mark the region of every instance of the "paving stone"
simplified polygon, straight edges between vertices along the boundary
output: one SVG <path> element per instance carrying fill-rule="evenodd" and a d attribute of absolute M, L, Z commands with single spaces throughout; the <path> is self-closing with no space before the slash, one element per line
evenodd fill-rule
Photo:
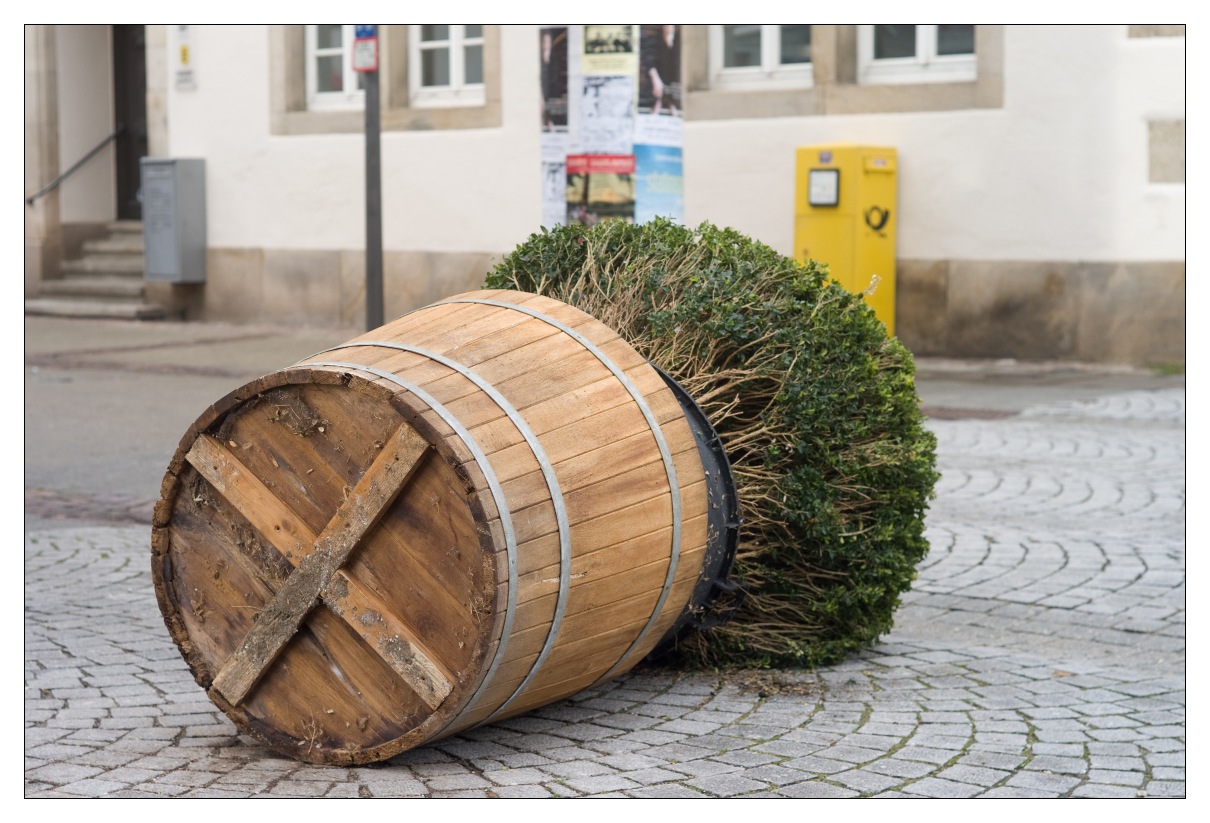
<path fill-rule="evenodd" d="M 1104 798 L 1133 798 L 1138 797 L 1138 790 L 1129 786 L 1089 782 L 1076 787 L 1071 793 L 1071 797 Z"/>
<path fill-rule="evenodd" d="M 903 782 L 901 778 L 889 776 L 867 768 L 861 768 L 830 775 L 829 780 L 844 785 L 857 791 L 864 795 L 869 795 L 886 790 Z"/>
<path fill-rule="evenodd" d="M 1011 771 L 959 764 L 939 771 L 936 776 L 942 779 L 979 786 L 990 786 L 994 785 L 1010 775 Z"/>
<path fill-rule="evenodd" d="M 632 740 L 617 738 L 604 739 L 585 742 L 584 748 L 588 749 L 595 753 L 607 756 L 614 756 L 632 753 L 650 748 L 646 745 Z"/>
<path fill-rule="evenodd" d="M 333 785 L 329 782 L 304 781 L 292 780 L 284 780 L 269 788 L 268 795 L 283 797 L 322 797 L 326 795 Z M 224 796 L 238 796 L 234 794 Z M 212 795 L 200 795 L 204 796 L 214 796 Z"/>
<path fill-rule="evenodd" d="M 183 769 L 153 779 L 152 784 L 160 784 L 180 786 L 187 788 L 195 788 L 208 785 L 220 777 L 220 773 Z"/>
<path fill-rule="evenodd" d="M 936 768 L 933 764 L 897 759 L 893 757 L 888 757 L 866 765 L 863 769 L 874 773 L 902 779 L 916 779 L 935 772 Z"/>
<path fill-rule="evenodd" d="M 657 767 L 664 765 L 666 761 L 644 754 L 628 753 L 624 754 L 602 757 L 599 762 L 607 767 L 621 771 L 629 771 Z"/>
<path fill-rule="evenodd" d="M 1005 785 L 1016 788 L 1037 790 L 1047 794 L 1043 796 L 1063 794 L 1069 791 L 1081 782 L 1079 778 L 1064 775 L 1034 771 L 1023 771 L 1015 774 L 1006 781 Z"/>
<path fill-rule="evenodd" d="M 780 764 L 785 767 L 809 773 L 823 775 L 829 775 L 848 770 L 854 767 L 852 763 L 828 759 L 823 757 L 808 756 L 784 761 Z"/>
<path fill-rule="evenodd" d="M 760 752 L 748 750 L 741 750 L 737 751 L 729 751 L 716 755 L 710 759 L 747 768 L 759 767 L 779 761 L 779 757 Z"/>
<path fill-rule="evenodd" d="M 493 785 L 489 781 L 478 775 L 470 774 L 462 774 L 460 775 L 441 775 L 425 778 L 423 782 L 432 792 L 445 791 L 454 791 L 472 789 L 482 789 Z"/>
<path fill-rule="evenodd" d="M 682 773 L 663 768 L 651 768 L 621 773 L 623 777 L 641 785 L 647 785 L 683 781 L 686 776 Z"/>
<path fill-rule="evenodd" d="M 738 772 L 742 771 L 742 767 L 733 764 L 710 759 L 701 759 L 675 763 L 671 763 L 664 767 L 693 777 L 704 777 Z"/>
<path fill-rule="evenodd" d="M 922 745 L 915 745 L 912 740 L 907 745 L 896 752 L 896 758 L 908 760 L 921 761 L 938 765 L 946 764 L 962 754 L 963 752 L 946 749 L 937 749 Z"/>
<path fill-rule="evenodd" d="M 860 793 L 852 789 L 816 781 L 809 781 L 788 786 L 783 786 L 776 789 L 776 793 L 784 797 L 795 798 L 841 798 L 858 797 Z"/>
<path fill-rule="evenodd" d="M 992 788 L 977 795 L 980 798 L 1012 798 L 1025 799 L 1056 798 L 1062 795 L 1057 791 L 1047 791 L 1035 789 L 1006 786 Z"/>
<path fill-rule="evenodd" d="M 566 785 L 583 794 L 594 795 L 641 787 L 640 783 L 633 781 L 622 775 L 614 774 L 604 774 L 595 776 L 571 778 L 566 781 Z"/>
<path fill-rule="evenodd" d="M 548 798 L 554 796 L 551 792 L 539 785 L 518 785 L 516 786 L 501 786 L 491 790 L 497 798 L 525 799 L 531 799 Z"/>
<path fill-rule="evenodd" d="M 126 784 L 101 778 L 86 778 L 86 779 L 65 784 L 58 788 L 62 791 L 81 797 L 105 797 L 114 792 L 123 790 L 127 788 Z"/>
<path fill-rule="evenodd" d="M 1146 762 L 1154 766 L 1184 766 L 1186 760 L 1185 753 L 1183 750 L 1178 752 L 1154 753 L 1146 755 Z M 1094 766 L 1105 761 L 1107 767 L 1112 767 L 1108 763 L 1116 762 L 1107 758 L 1103 761 L 1095 757 L 1093 759 Z"/>
<path fill-rule="evenodd" d="M 584 760 L 558 762 L 543 766 L 539 769 L 544 773 L 559 778 L 586 777 L 607 774 L 615 774 L 616 770 L 599 762 Z"/>
<path fill-rule="evenodd" d="M 1159 766 L 1153 768 L 1151 772 L 1151 779 L 1161 781 L 1184 781 L 1185 777 L 1185 771 L 1184 767 L 1177 767 Z"/>
<path fill-rule="evenodd" d="M 548 779 L 548 775 L 540 770 L 527 768 L 513 768 L 483 772 L 483 777 L 500 786 L 510 786 L 528 783 L 538 784 Z"/>
<path fill-rule="evenodd" d="M 1185 781 L 1180 781 L 1153 780 L 1148 782 L 1145 788 L 1145 795 L 1151 797 L 1186 797 Z"/>
<path fill-rule="evenodd" d="M 918 781 L 904 785 L 900 790 L 911 795 L 933 798 L 964 798 L 973 797 L 983 792 L 986 787 L 977 785 L 934 777 L 927 777 Z"/>
<path fill-rule="evenodd" d="M 551 759 L 539 754 L 526 752 L 521 752 L 513 754 L 501 756 L 498 762 L 504 767 L 511 769 L 546 765 L 554 762 Z"/>
<path fill-rule="evenodd" d="M 662 785 L 646 786 L 641 788 L 629 790 L 627 793 L 630 797 L 654 799 L 701 799 L 709 796 L 682 785 L 670 784 L 660 784 Z"/>
<path fill-rule="evenodd" d="M 694 721 L 681 719 L 667 722 L 655 727 L 655 730 L 697 736 L 712 733 L 720 727 L 723 723 Z"/>
<path fill-rule="evenodd" d="M 1047 755 L 1035 756 L 1026 766 L 1026 769 L 1033 771 L 1053 772 L 1063 774 L 1085 774 L 1088 770 L 1089 764 L 1083 759 L 1072 757 L 1060 757 Z"/>
<path fill-rule="evenodd" d="M 1023 756 L 1018 754 L 1000 753 L 981 751 L 970 751 L 962 756 L 958 761 L 960 765 L 986 768 L 1005 771 L 1013 771 L 1019 768 L 1027 759 Z"/>
<path fill-rule="evenodd" d="M 702 777 L 689 781 L 687 785 L 715 797 L 735 797 L 751 792 L 767 789 L 767 784 L 744 776 L 738 773 L 712 775 L 707 777 Z"/>
<path fill-rule="evenodd" d="M 100 774 L 102 770 L 96 767 L 76 765 L 71 763 L 60 763 L 56 762 L 27 772 L 26 779 L 39 781 L 59 786 L 78 781 Z"/>
<path fill-rule="evenodd" d="M 373 797 L 385 798 L 400 797 L 421 797 L 427 795 L 428 790 L 422 782 L 408 775 L 393 775 L 388 774 L 380 776 L 363 775 L 359 777 L 360 785 L 364 786 Z"/>

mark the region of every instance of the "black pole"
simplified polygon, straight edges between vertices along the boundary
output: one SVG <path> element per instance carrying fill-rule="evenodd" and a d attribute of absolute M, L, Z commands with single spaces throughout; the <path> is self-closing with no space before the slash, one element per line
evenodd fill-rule
<path fill-rule="evenodd" d="M 365 72 L 365 137 L 366 173 L 366 329 L 372 330 L 384 324 L 381 181 L 380 127 L 379 78 L 378 70 Z"/>

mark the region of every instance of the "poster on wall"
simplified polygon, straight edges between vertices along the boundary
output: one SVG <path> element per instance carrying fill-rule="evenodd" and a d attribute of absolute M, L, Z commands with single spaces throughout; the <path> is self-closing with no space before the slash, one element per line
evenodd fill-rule
<path fill-rule="evenodd" d="M 570 151 L 569 118 L 569 30 L 567 26 L 548 26 L 539 29 L 539 46 L 541 94 L 541 180 L 542 226 L 553 226 L 566 221 L 566 158 Z"/>
<path fill-rule="evenodd" d="M 566 132 L 568 123 L 568 30 L 566 26 L 559 27 L 545 27 L 540 29 L 540 70 L 542 101 L 542 127 L 544 132 Z"/>
<path fill-rule="evenodd" d="M 631 154 L 634 141 L 634 127 L 635 119 L 633 78 L 625 76 L 595 76 L 585 75 L 582 80 L 579 123 L 580 129 L 579 151 L 583 153 L 606 154 Z"/>
<path fill-rule="evenodd" d="M 682 98 L 680 27 L 675 25 L 642 25 L 640 29 L 639 93 L 638 108 L 640 114 L 660 116 L 681 117 L 683 109 Z"/>
<path fill-rule="evenodd" d="M 637 52 L 635 40 L 635 25 L 585 25 L 583 37 L 582 70 L 585 75 L 620 75 L 634 78 L 637 66 Z"/>
<path fill-rule="evenodd" d="M 680 147 L 683 143 L 683 95 L 682 91 L 680 25 L 640 25 L 640 54 L 638 80 L 637 114 L 635 124 L 635 142 L 641 144 Z"/>
<path fill-rule="evenodd" d="M 566 189 L 567 181 L 566 165 L 565 161 L 552 163 L 548 162 L 542 163 L 542 226 L 549 227 L 566 223 L 567 211 Z"/>
<path fill-rule="evenodd" d="M 541 186 L 542 226 L 571 223 L 590 225 L 605 219 L 643 221 L 657 215 L 683 221 L 683 86 L 681 76 L 681 26 L 578 25 L 540 27 L 538 40 L 541 110 Z"/>
<path fill-rule="evenodd" d="M 566 223 L 590 226 L 607 219 L 619 219 L 633 223 L 635 218 L 635 155 L 612 155 L 580 154 L 567 156 L 566 205 Z"/>
<path fill-rule="evenodd" d="M 678 147 L 643 145 L 635 145 L 635 203 L 634 222 L 639 223 L 646 222 L 658 216 L 678 221 L 682 220 L 684 211 L 682 149 Z"/>

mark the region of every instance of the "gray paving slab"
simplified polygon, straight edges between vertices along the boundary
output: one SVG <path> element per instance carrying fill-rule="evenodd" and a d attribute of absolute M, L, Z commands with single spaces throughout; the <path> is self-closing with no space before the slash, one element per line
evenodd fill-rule
<path fill-rule="evenodd" d="M 1185 396 L 1183 378 L 1069 364 L 921 362 L 918 385 L 937 441 L 941 482 L 925 523 L 931 548 L 889 634 L 877 645 L 833 668 L 791 674 L 814 686 L 800 694 L 757 694 L 728 672 L 675 672 L 646 666 L 575 698 L 403 754 L 383 766 L 328 770 L 284 759 L 240 735 L 199 689 L 167 635 L 149 582 L 147 516 L 175 441 L 203 407 L 246 380 L 353 336 L 354 332 L 29 319 L 26 323 L 25 733 L 26 797 L 660 797 L 1165 797 L 1185 795 Z"/>

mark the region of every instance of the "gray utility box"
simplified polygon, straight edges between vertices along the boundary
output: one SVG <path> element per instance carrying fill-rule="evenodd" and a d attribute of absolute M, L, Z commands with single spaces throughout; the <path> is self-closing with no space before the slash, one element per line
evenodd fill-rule
<path fill-rule="evenodd" d="M 201 283 L 205 281 L 206 245 L 206 227 L 204 159 L 173 159 L 142 157 L 141 162 L 141 185 L 145 258 L 145 278 L 151 281 L 178 283 Z"/>

